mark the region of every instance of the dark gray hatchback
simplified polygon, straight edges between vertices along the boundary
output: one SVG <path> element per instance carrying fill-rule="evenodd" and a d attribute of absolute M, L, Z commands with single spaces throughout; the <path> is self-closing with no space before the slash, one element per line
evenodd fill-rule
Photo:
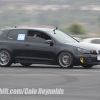
<path fill-rule="evenodd" d="M 8 67 L 9 66 L 13 63 L 19 63 L 23 65 L 24 66 L 28 66 L 32 64 L 50 64 L 59 65 L 64 68 L 71 68 L 75 65 L 77 66 L 81 65 L 85 68 L 90 68 L 94 65 L 96 65 L 100 64 L 100 48 L 98 45 L 92 44 L 83 43 L 79 42 L 70 36 L 58 30 L 49 29 L 43 28 L 11 28 L 9 29 L 3 29 L 1 34 L 0 35 L 0 66 L 4 67 Z"/>

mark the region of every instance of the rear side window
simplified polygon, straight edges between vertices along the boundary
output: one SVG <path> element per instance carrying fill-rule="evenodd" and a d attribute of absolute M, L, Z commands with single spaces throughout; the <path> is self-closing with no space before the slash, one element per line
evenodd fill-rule
<path fill-rule="evenodd" d="M 95 39 L 91 41 L 91 43 L 98 44 L 100 44 L 100 39 Z"/>
<path fill-rule="evenodd" d="M 9 40 L 10 39 L 17 40 L 25 40 L 25 36 L 26 32 L 25 30 L 11 30 L 8 35 Z"/>

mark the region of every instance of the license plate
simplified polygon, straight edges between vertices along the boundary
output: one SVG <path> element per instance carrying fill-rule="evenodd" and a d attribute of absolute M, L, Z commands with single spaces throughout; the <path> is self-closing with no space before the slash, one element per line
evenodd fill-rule
<path fill-rule="evenodd" d="M 97 58 L 97 60 L 100 60 L 100 55 L 98 55 Z"/>

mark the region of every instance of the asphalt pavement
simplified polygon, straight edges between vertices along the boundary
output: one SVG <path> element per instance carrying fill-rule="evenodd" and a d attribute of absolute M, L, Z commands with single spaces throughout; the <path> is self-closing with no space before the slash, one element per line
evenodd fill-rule
<path fill-rule="evenodd" d="M 37 90 L 41 88 L 42 89 L 62 89 L 64 90 L 64 94 L 50 94 L 46 95 L 42 94 L 27 94 L 29 95 L 22 94 L 24 95 L 16 94 L 8 94 L 10 95 L 4 94 L 0 94 L 0 100 L 100 100 L 100 66 L 94 66 L 93 68 L 89 69 L 83 69 L 82 67 L 78 67 L 76 66 L 72 69 L 63 69 L 58 67 L 60 66 L 50 65 L 33 65 L 29 67 L 24 67 L 19 64 L 15 64 L 17 65 L 13 65 L 10 67 L 6 67 L 4 68 L 0 67 L 0 87 L 1 89 L 5 88 L 12 89 L 21 89 L 26 88 L 33 89 L 31 88 L 37 89 Z"/>

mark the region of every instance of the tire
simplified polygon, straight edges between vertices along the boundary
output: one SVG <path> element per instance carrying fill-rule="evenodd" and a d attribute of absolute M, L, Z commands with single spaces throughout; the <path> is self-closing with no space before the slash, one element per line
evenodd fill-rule
<path fill-rule="evenodd" d="M 20 63 L 21 65 L 26 67 L 31 65 L 31 63 Z"/>
<path fill-rule="evenodd" d="M 65 68 L 73 68 L 73 64 L 74 60 L 73 59 L 73 55 L 71 53 L 67 52 L 63 52 L 59 54 L 58 58 L 58 62 L 60 66 L 60 67 Z"/>
<path fill-rule="evenodd" d="M 94 66 L 92 65 L 91 65 L 86 64 L 82 65 L 82 67 L 88 69 L 88 68 L 92 68 Z"/>
<path fill-rule="evenodd" d="M 0 66 L 3 67 L 7 67 L 11 66 L 12 62 L 12 57 L 9 51 L 5 50 L 1 50 L 0 53 Z"/>

